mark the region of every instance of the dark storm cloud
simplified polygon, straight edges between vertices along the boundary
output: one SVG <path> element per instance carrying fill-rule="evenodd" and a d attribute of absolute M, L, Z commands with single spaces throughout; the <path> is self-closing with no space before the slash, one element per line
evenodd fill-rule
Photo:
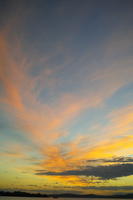
<path fill-rule="evenodd" d="M 78 170 L 72 170 L 61 172 L 44 172 L 43 170 L 41 171 L 36 171 L 36 175 L 43 175 L 60 176 L 93 176 L 98 177 L 104 180 L 112 179 L 120 177 L 133 175 L 133 164 L 125 163 L 127 164 L 117 164 L 105 166 L 98 166 L 96 167 L 88 166 L 85 168 Z"/>

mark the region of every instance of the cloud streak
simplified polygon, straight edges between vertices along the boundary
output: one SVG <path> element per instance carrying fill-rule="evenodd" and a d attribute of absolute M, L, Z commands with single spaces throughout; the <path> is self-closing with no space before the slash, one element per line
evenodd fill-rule
<path fill-rule="evenodd" d="M 130 89 L 124 89 L 133 83 L 133 62 L 131 50 L 132 48 L 132 27 L 128 27 L 128 31 L 122 31 L 123 21 L 119 23 L 120 27 L 115 27 L 114 22 L 108 27 L 110 31 L 104 29 L 103 25 L 107 20 L 99 13 L 102 22 L 100 28 L 96 32 L 97 23 L 94 19 L 93 13 L 95 13 L 94 4 L 83 4 L 80 11 L 79 2 L 75 4 L 63 3 L 60 6 L 56 5 L 56 9 L 46 6 L 40 8 L 41 3 L 38 4 L 40 11 L 35 13 L 36 3 L 28 10 L 28 4 L 24 3 L 22 11 L 18 5 L 13 2 L 9 13 L 0 27 L 0 102 L 1 116 L 6 114 L 8 120 L 5 117 L 1 124 L 2 136 L 2 143 L 6 150 L 0 153 L 4 157 L 8 159 L 13 158 L 27 159 L 31 156 L 36 163 L 28 170 L 33 174 L 34 170 L 39 169 L 35 174 L 41 177 L 45 174 L 51 182 L 57 176 L 62 176 L 59 180 L 71 182 L 71 184 L 84 184 L 78 176 L 93 176 L 101 178 L 103 180 L 108 180 L 131 175 L 133 158 L 128 156 L 133 154 L 132 148 L 133 140 L 132 132 L 133 128 L 133 115 L 132 96 L 125 97 Z M 10 138 L 14 139 L 23 146 L 20 153 L 17 152 L 18 148 L 11 152 Z M 125 101 L 116 97 L 123 92 Z M 112 19 L 109 13 L 107 17 L 110 23 Z M 20 13 L 24 10 L 28 11 L 19 17 Z M 22 137 L 24 137 L 27 143 L 23 144 Z M 71 29 L 65 33 L 66 27 Z M 50 20 L 56 18 L 55 23 Z M 129 19 L 127 14 L 124 19 Z M 71 11 L 69 17 L 67 11 Z M 17 131 L 15 138 L 13 133 Z M 36 161 L 38 154 L 40 159 Z M 27 168 L 30 167 L 27 160 Z M 104 30 L 101 35 L 100 29 Z M 48 7 L 48 11 L 43 9 Z M 8 121 L 12 125 L 8 126 Z M 90 128 L 95 126 L 95 130 Z M 31 145 L 31 150 L 27 148 Z M 84 28 L 88 30 L 84 32 Z M 90 12 L 88 15 L 88 8 Z M 126 27 L 129 25 L 125 23 Z"/>
<path fill-rule="evenodd" d="M 93 167 L 89 166 L 84 169 L 74 170 L 67 171 L 61 172 L 42 172 L 40 171 L 35 174 L 37 175 L 42 175 L 59 176 L 93 176 L 101 178 L 103 180 L 107 180 L 121 177 L 133 175 L 133 164 L 117 164 L 115 165 L 101 166 Z"/>

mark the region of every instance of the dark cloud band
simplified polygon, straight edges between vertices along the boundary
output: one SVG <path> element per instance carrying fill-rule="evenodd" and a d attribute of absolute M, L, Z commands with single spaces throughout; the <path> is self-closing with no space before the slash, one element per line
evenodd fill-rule
<path fill-rule="evenodd" d="M 98 166 L 96 167 L 88 166 L 85 168 L 78 170 L 72 170 L 60 172 L 46 172 L 42 170 L 43 171 L 36 171 L 36 175 L 43 175 L 60 176 L 93 176 L 98 177 L 104 180 L 112 179 L 121 177 L 126 176 L 128 176 L 133 175 L 133 164 L 125 163 L 127 164 L 117 164 L 105 166 Z"/>

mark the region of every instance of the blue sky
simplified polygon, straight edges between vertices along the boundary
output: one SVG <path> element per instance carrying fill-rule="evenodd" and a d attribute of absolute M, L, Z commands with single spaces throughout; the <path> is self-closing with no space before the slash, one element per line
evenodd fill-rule
<path fill-rule="evenodd" d="M 81 0 L 33 1 L 14 1 L 7 0 L 0 3 L 0 102 L 0 152 L 1 158 L 0 176 L 3 181 L 0 185 L 0 189 L 56 192 L 60 191 L 64 192 L 99 193 L 111 194 L 117 192 L 131 192 L 133 183 L 132 162 L 133 149 L 132 147 L 133 137 L 132 133 L 133 127 L 133 38 L 133 27 L 132 23 L 133 13 L 133 4 L 131 0 L 101 1 Z M 101 173 L 102 166 L 108 173 L 106 178 Z M 120 171 L 118 176 L 116 176 L 119 166 L 123 171 L 123 176 Z M 130 173 L 125 175 L 127 165 Z M 93 169 L 97 171 L 95 175 Z"/>

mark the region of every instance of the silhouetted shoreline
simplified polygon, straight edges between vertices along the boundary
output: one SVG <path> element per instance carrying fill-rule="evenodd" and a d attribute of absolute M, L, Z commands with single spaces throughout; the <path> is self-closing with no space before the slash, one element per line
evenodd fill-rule
<path fill-rule="evenodd" d="M 128 194 L 116 195 L 102 195 L 88 194 L 84 195 L 80 194 L 82 195 L 78 194 L 71 194 L 73 193 L 69 194 L 70 193 L 62 194 L 44 194 L 36 193 L 36 194 L 24 192 L 17 191 L 13 192 L 0 191 L 0 196 L 11 196 L 12 198 L 12 196 L 16 197 L 14 196 L 19 197 L 35 197 L 46 198 L 50 197 L 57 198 L 122 198 L 129 199 L 133 198 L 133 193 Z"/>

